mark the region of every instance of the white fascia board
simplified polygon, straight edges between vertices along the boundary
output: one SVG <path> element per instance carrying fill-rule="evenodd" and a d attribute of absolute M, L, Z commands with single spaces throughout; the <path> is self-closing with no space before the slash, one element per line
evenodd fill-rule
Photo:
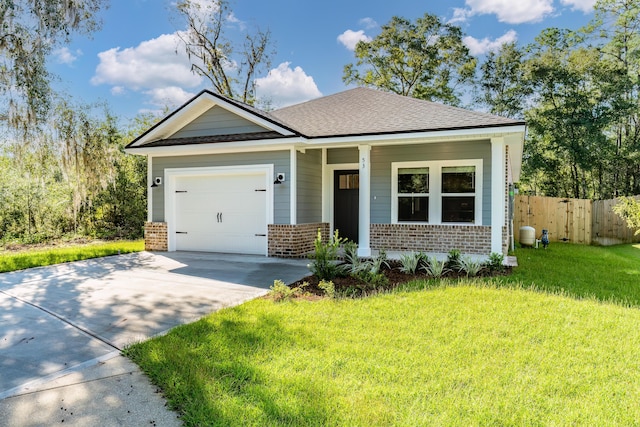
<path fill-rule="evenodd" d="M 160 122 L 159 124 L 136 142 L 134 147 L 143 146 L 145 143 L 168 138 L 211 108 L 217 105 L 224 109 L 237 115 L 270 131 L 275 131 L 286 136 L 291 136 L 295 134 L 291 131 L 224 100 L 217 98 L 210 94 L 205 92 L 182 108 L 176 111 L 169 117 Z"/>
<path fill-rule="evenodd" d="M 346 145 L 352 145 L 356 146 L 365 143 L 371 145 L 382 145 L 398 143 L 418 143 L 441 142 L 444 140 L 458 140 L 489 139 L 495 137 L 501 137 L 512 134 L 519 135 L 523 138 L 525 130 L 525 125 L 519 126 L 506 126 L 483 128 L 419 132 L 372 135 L 364 135 L 341 137 L 327 137 L 311 138 L 305 141 L 307 146 L 328 146 L 343 147 Z"/>
<path fill-rule="evenodd" d="M 218 143 L 183 145 L 179 145 L 160 147 L 149 147 L 129 148 L 124 151 L 129 154 L 161 156 L 176 156 L 193 155 L 216 154 L 234 153 L 258 151 L 272 151 L 289 150 L 293 147 L 299 148 L 298 145 L 305 142 L 304 138 L 297 138 L 275 139 L 268 139 L 257 141 L 245 141 Z"/>

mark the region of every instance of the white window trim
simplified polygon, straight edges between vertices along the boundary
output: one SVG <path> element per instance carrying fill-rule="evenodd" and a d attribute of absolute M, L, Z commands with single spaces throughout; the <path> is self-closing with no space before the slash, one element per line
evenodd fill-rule
<path fill-rule="evenodd" d="M 391 220 L 393 224 L 421 224 L 444 225 L 482 225 L 483 179 L 483 159 L 467 159 L 465 160 L 425 161 L 403 162 L 392 162 L 391 191 Z M 475 212 L 475 217 L 473 223 L 464 222 L 460 223 L 448 222 L 442 222 L 442 192 L 441 185 L 442 167 L 474 166 L 476 171 Z M 398 171 L 401 168 L 429 168 L 429 222 L 398 222 Z M 448 196 L 454 196 L 458 193 L 447 193 Z M 464 193 L 464 196 L 468 196 L 473 193 Z"/>

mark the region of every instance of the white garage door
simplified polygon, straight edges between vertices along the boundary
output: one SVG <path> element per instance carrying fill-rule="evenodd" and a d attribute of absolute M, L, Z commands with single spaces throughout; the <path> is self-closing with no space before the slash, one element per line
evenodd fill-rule
<path fill-rule="evenodd" d="M 174 200 L 175 206 L 175 238 L 176 250 L 201 251 L 266 255 L 267 245 L 267 192 L 265 186 L 266 177 L 264 173 L 250 173 L 221 175 L 176 177 Z"/>

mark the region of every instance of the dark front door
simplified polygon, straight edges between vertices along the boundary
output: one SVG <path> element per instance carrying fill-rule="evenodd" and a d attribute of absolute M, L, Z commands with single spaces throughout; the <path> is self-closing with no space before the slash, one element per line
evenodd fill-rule
<path fill-rule="evenodd" d="M 359 170 L 350 170 L 344 171 L 334 171 L 334 229 L 339 230 L 340 237 L 344 237 L 358 244 L 359 201 Z"/>

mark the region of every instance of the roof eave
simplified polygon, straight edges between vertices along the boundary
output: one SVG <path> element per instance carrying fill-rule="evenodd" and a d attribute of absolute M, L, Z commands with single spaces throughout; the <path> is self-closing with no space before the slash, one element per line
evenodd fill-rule
<path fill-rule="evenodd" d="M 323 145 L 344 144 L 345 142 L 358 143 L 381 144 L 409 140 L 430 140 L 446 138 L 447 139 L 457 138 L 474 139 L 485 138 L 493 136 L 503 136 L 507 134 L 522 134 L 523 140 L 526 129 L 524 122 L 511 124 L 495 126 L 490 125 L 486 126 L 465 127 L 444 129 L 409 131 L 404 131 L 380 133 L 369 133 L 342 135 L 312 136 L 305 140 L 307 145 Z"/>
<path fill-rule="evenodd" d="M 149 155 L 154 157 L 192 155 L 216 154 L 242 152 L 287 150 L 294 146 L 303 144 L 306 139 L 296 136 L 292 137 L 246 141 L 219 142 L 213 143 L 184 144 L 178 145 L 147 147 L 149 146 L 126 147 L 125 152 L 129 154 L 140 155 Z"/>
<path fill-rule="evenodd" d="M 164 139 L 171 134 L 213 106 L 218 105 L 270 130 L 278 132 L 285 136 L 301 135 L 298 132 L 286 125 L 277 121 L 265 114 L 261 114 L 248 108 L 242 104 L 226 98 L 207 90 L 203 90 L 165 117 L 149 129 L 128 144 L 125 148 L 136 148 L 142 146 L 146 143 L 160 139 Z M 176 127 L 175 121 L 180 121 Z"/>

